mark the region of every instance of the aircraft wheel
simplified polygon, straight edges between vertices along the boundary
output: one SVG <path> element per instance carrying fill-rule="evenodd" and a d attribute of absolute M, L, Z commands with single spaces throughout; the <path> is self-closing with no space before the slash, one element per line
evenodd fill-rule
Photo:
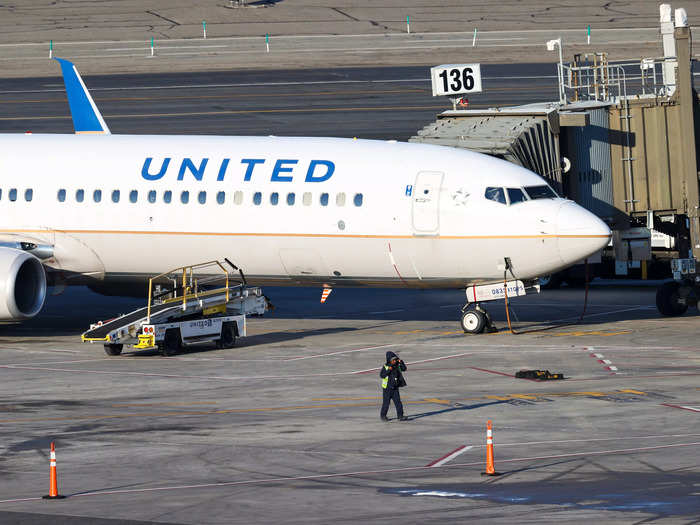
<path fill-rule="evenodd" d="M 123 349 L 123 344 L 105 344 L 104 347 L 105 353 L 110 356 L 116 356 L 120 355 Z"/>
<path fill-rule="evenodd" d="M 465 333 L 476 334 L 482 333 L 486 324 L 486 316 L 481 312 L 477 310 L 470 310 L 463 313 L 461 320 L 461 324 L 462 328 Z"/>
<path fill-rule="evenodd" d="M 236 338 L 236 329 L 234 323 L 230 322 L 223 323 L 221 337 L 217 345 L 221 348 L 232 348 L 235 346 Z"/>
<path fill-rule="evenodd" d="M 172 328 L 167 330 L 166 331 L 162 347 L 160 347 L 161 355 L 166 356 L 171 356 L 178 352 L 181 348 L 182 345 L 181 336 L 178 328 Z"/>
<path fill-rule="evenodd" d="M 679 316 L 685 313 L 688 307 L 686 303 L 681 301 L 679 290 L 681 286 L 679 282 L 666 282 L 657 290 L 656 299 L 657 307 L 660 313 L 665 316 Z"/>

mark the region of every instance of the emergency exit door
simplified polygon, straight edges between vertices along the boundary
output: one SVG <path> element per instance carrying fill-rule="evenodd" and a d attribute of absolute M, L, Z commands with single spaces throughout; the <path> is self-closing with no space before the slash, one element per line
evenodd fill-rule
<path fill-rule="evenodd" d="M 415 235 L 437 235 L 439 232 L 439 202 L 441 185 L 444 175 L 442 172 L 419 172 L 416 178 L 412 194 L 412 222 Z"/>

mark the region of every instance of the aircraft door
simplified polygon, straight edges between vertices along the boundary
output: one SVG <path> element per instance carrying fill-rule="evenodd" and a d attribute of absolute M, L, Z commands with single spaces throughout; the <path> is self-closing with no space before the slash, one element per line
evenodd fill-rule
<path fill-rule="evenodd" d="M 442 172 L 432 172 L 426 171 L 417 173 L 412 195 L 412 220 L 414 235 L 439 235 L 439 203 L 441 186 L 444 175 Z"/>

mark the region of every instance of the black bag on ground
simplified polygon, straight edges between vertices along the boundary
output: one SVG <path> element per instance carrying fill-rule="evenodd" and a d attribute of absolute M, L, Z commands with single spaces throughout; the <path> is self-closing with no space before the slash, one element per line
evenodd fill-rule
<path fill-rule="evenodd" d="M 564 375 L 561 373 L 556 373 L 552 374 L 549 370 L 521 370 L 515 373 L 515 377 L 518 378 L 540 380 L 557 380 L 564 379 Z"/>

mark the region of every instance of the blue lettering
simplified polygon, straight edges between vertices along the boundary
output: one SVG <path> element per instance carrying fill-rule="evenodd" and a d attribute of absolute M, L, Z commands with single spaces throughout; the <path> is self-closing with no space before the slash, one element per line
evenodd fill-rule
<path fill-rule="evenodd" d="M 226 158 L 224 158 L 222 162 L 218 173 L 217 180 L 218 181 L 223 181 L 225 176 L 225 175 L 230 159 Z"/>
<path fill-rule="evenodd" d="M 199 167 L 197 169 L 191 159 L 187 158 L 183 158 L 178 175 L 178 180 L 184 180 L 185 171 L 189 170 L 195 178 L 196 180 L 201 181 L 203 177 L 204 173 L 208 160 L 208 158 L 203 158 L 201 162 Z"/>
<path fill-rule="evenodd" d="M 253 170 L 256 164 L 263 164 L 265 161 L 265 159 L 242 159 L 241 162 L 243 164 L 247 164 L 248 166 L 244 177 L 244 181 L 250 181 L 251 179 Z"/>
<path fill-rule="evenodd" d="M 335 166 L 333 162 L 325 160 L 312 160 L 309 165 L 309 167 L 306 175 L 305 182 L 322 182 L 330 179 L 334 172 Z M 319 165 L 326 167 L 326 174 L 319 176 L 314 176 L 315 169 Z"/>
<path fill-rule="evenodd" d="M 142 168 L 142 177 L 147 180 L 153 181 L 162 178 L 165 174 L 169 165 L 171 158 L 165 158 L 158 173 L 156 174 L 152 174 L 149 172 L 151 163 L 153 159 L 150 157 L 145 159 L 144 164 Z"/>
<path fill-rule="evenodd" d="M 282 164 L 290 164 L 294 165 L 298 163 L 298 160 L 279 159 L 277 160 L 273 169 L 272 174 L 271 181 L 291 182 L 294 178 L 291 176 L 280 176 L 279 173 L 288 173 L 293 171 L 293 167 L 286 167 Z"/>

